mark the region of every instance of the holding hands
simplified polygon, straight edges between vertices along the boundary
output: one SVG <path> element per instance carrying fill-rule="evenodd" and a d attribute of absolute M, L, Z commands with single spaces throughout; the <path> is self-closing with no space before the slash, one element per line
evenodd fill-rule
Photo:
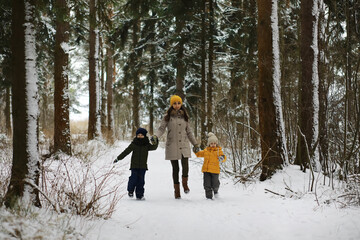
<path fill-rule="evenodd" d="M 222 155 L 218 157 L 219 162 L 221 162 L 226 158 L 224 157 L 226 156 Z"/>
<path fill-rule="evenodd" d="M 153 135 L 150 140 L 151 144 L 153 145 L 157 145 L 158 143 L 158 137 L 155 135 Z"/>
<path fill-rule="evenodd" d="M 197 143 L 195 146 L 194 144 L 193 151 L 195 153 L 196 153 L 200 151 L 200 147 Z"/>
<path fill-rule="evenodd" d="M 116 158 L 113 162 L 114 163 L 116 163 L 120 160 Z"/>

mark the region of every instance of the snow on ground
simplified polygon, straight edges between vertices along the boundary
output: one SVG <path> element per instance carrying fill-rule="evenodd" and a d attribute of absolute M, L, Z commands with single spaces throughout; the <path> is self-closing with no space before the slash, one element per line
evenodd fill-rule
<path fill-rule="evenodd" d="M 279 240 L 300 239 L 353 240 L 360 239 L 360 208 L 341 208 L 335 201 L 325 204 L 323 199 L 329 199 L 334 192 L 329 190 L 330 188 L 321 185 L 319 179 L 315 193 L 306 193 L 309 185 L 309 173 L 303 173 L 295 166 L 290 166 L 276 174 L 271 180 L 243 185 L 239 183 L 235 185 L 233 179 L 226 178 L 221 173 L 219 197 L 213 200 L 206 200 L 203 188 L 201 168 L 203 161 L 199 158 L 190 159 L 189 186 L 191 190 L 189 194 L 185 195 L 182 190 L 182 200 L 174 199 L 173 192 L 171 165 L 169 161 L 164 160 L 164 148 L 160 147 L 155 151 L 149 153 L 148 170 L 145 177 L 145 201 L 140 201 L 128 198 L 125 184 L 122 190 L 124 195 L 117 205 L 117 209 L 110 219 L 93 221 L 91 230 L 87 234 L 87 239 L 161 239 L 165 240 L 188 239 L 206 240 L 219 239 L 229 240 L 234 239 L 275 239 Z M 117 142 L 114 147 L 101 159 L 103 166 L 110 166 L 117 155 L 122 152 L 129 142 Z M 124 170 L 124 182 L 130 174 L 130 154 L 123 160 L 115 166 Z M 265 189 L 287 196 L 283 197 L 270 193 L 266 193 Z M 294 194 L 285 190 L 286 186 L 299 194 Z M 320 207 L 315 199 L 319 199 Z"/>

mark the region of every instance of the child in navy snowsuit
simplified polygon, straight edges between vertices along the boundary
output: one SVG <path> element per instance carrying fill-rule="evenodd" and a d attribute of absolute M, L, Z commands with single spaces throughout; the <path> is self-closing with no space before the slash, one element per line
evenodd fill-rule
<path fill-rule="evenodd" d="M 114 162 L 115 163 L 124 158 L 132 151 L 130 171 L 131 169 L 131 175 L 129 178 L 128 185 L 127 189 L 129 197 L 133 197 L 135 190 L 136 197 L 139 201 L 144 199 L 145 172 L 148 170 L 147 165 L 148 151 L 152 151 L 157 149 L 158 145 L 157 139 L 151 139 L 151 145 L 149 139 L 146 135 L 147 134 L 147 130 L 143 128 L 139 128 L 136 132 L 136 136 L 133 140 L 131 144 L 117 157 Z"/>

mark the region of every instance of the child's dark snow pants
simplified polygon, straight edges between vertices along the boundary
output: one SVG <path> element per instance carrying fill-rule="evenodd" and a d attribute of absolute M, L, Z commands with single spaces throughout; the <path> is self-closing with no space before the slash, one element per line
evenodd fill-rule
<path fill-rule="evenodd" d="M 128 192 L 133 193 L 135 190 L 136 198 L 142 198 L 144 194 L 145 177 L 146 169 L 131 169 L 131 176 L 129 177 L 128 186 L 127 188 Z"/>
<path fill-rule="evenodd" d="M 213 190 L 215 194 L 216 192 L 217 194 L 220 185 L 219 176 L 219 174 L 204 172 L 204 176 L 203 181 L 205 192 L 206 198 L 208 198 L 212 199 L 213 195 Z"/>

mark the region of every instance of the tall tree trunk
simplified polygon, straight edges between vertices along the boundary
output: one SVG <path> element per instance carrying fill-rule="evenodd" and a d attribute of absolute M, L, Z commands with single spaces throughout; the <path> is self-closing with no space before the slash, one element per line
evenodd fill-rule
<path fill-rule="evenodd" d="M 318 123 L 319 100 L 318 89 L 318 36 L 318 5 L 317 0 L 301 0 L 301 52 L 301 76 L 299 84 L 300 89 L 299 102 L 299 122 L 298 145 L 295 163 L 301 165 L 304 172 L 310 163 L 314 170 L 319 170 L 320 165 L 319 160 L 317 142 L 318 144 L 318 132 L 319 128 Z"/>
<path fill-rule="evenodd" d="M 69 41 L 69 10 L 66 0 L 56 0 L 55 4 L 56 14 L 56 24 L 55 47 L 55 60 L 54 65 L 55 71 L 54 75 L 55 79 L 54 104 L 54 152 L 61 151 L 71 156 L 71 142 L 70 129 L 69 108 L 68 79 L 69 47 L 68 45 Z"/>
<path fill-rule="evenodd" d="M 257 129 L 258 131 L 258 118 L 256 102 L 256 94 L 257 90 L 256 79 L 257 79 L 256 72 L 256 64 L 254 59 L 256 59 L 256 17 L 251 18 L 252 23 L 252 27 L 250 31 L 249 48 L 249 57 L 250 63 L 249 61 L 248 85 L 248 101 L 249 111 L 250 133 L 251 149 L 257 149 L 259 144 L 259 139 Z M 250 15 L 255 17 L 256 13 L 256 2 L 249 0 L 249 7 Z"/>
<path fill-rule="evenodd" d="M 318 63 L 319 69 L 319 137 L 320 155 L 319 157 L 323 172 L 327 174 L 330 172 L 329 165 L 329 145 L 327 117 L 327 111 L 328 105 L 327 94 L 326 78 L 327 80 L 326 71 L 326 60 L 325 53 L 326 55 L 325 34 L 325 9 L 323 0 L 319 0 L 319 46 L 319 56 L 318 60 L 319 64 Z"/>
<path fill-rule="evenodd" d="M 267 0 L 258 0 L 258 54 L 259 60 L 258 64 L 259 68 L 259 122 L 261 138 L 262 164 L 262 173 L 259 180 L 263 181 L 272 176 L 276 170 L 282 168 L 282 164 L 287 163 L 287 154 L 284 130 L 284 125 L 282 117 L 281 91 L 280 80 L 279 45 L 278 23 L 277 10 L 277 1 Z"/>
<path fill-rule="evenodd" d="M 150 98 L 149 117 L 149 131 L 150 135 L 153 135 L 154 131 L 154 100 L 155 102 L 154 94 L 154 90 L 156 78 L 156 74 L 155 69 L 152 68 L 149 74 L 150 86 Z M 151 46 L 150 55 L 151 53 L 150 61 L 150 65 L 153 66 L 154 66 L 155 62 L 155 58 L 156 50 L 155 46 Z"/>
<path fill-rule="evenodd" d="M 201 19 L 202 17 L 201 26 L 201 89 L 200 110 L 201 108 L 200 114 L 201 136 L 201 148 L 203 148 L 204 149 L 207 143 L 206 136 L 206 0 L 202 0 L 202 6 Z"/>
<path fill-rule="evenodd" d="M 106 85 L 105 74 L 107 66 L 107 61 L 104 61 L 103 44 L 102 38 L 100 36 L 100 44 L 99 48 L 100 58 L 100 64 L 99 64 L 101 67 L 100 78 L 101 98 L 101 131 L 103 136 L 107 136 L 107 90 Z"/>
<path fill-rule="evenodd" d="M 43 132 L 50 129 L 50 125 L 55 131 L 55 116 L 50 120 L 49 114 L 50 112 L 49 105 L 50 91 L 50 85 L 52 85 L 52 83 L 50 83 L 51 77 L 50 77 L 44 81 L 42 85 L 42 89 L 41 98 L 42 99 L 40 108 L 39 125 L 41 128 Z M 54 104 L 54 110 L 51 114 L 55 114 L 55 91 L 54 93 L 54 97 L 53 102 L 54 100 L 53 106 Z M 52 120 L 53 124 L 51 125 L 49 124 Z M 55 76 L 54 79 L 55 81 Z M 55 82 L 54 85 L 56 84 Z"/>
<path fill-rule="evenodd" d="M 184 89 L 185 74 L 184 55 L 184 48 L 185 38 L 183 33 L 182 32 L 183 28 L 185 24 L 185 20 L 183 18 L 177 17 L 176 20 L 176 36 L 180 37 L 179 38 L 179 41 L 177 45 L 177 52 L 176 63 L 177 61 L 176 68 L 176 94 L 182 98 L 184 103 L 184 101 L 185 96 Z"/>
<path fill-rule="evenodd" d="M 213 99 L 213 83 L 214 79 L 213 70 L 214 52 L 214 38 L 215 30 L 214 13 L 213 0 L 209 0 L 209 52 L 208 70 L 207 87 L 207 120 L 208 120 L 207 124 L 207 128 L 208 132 L 211 132 L 213 127 L 213 104 L 214 106 Z"/>
<path fill-rule="evenodd" d="M 6 87 L 5 100 L 5 106 L 4 113 L 5 117 L 6 131 L 6 135 L 9 137 L 13 136 L 12 135 L 11 114 L 11 90 L 10 86 L 8 86 Z"/>
<path fill-rule="evenodd" d="M 140 86 L 139 71 L 139 67 L 137 62 L 138 58 L 137 51 L 136 49 L 138 44 L 139 20 L 137 19 L 136 19 L 133 24 L 133 36 L 132 34 L 133 46 L 132 61 L 131 66 L 134 68 L 131 70 L 133 79 L 133 94 L 132 98 L 133 110 L 132 108 L 133 113 L 132 134 L 134 136 L 138 127 L 140 127 L 140 118 L 139 114 L 140 108 Z"/>
<path fill-rule="evenodd" d="M 89 55 L 89 111 L 88 134 L 88 139 L 91 140 L 101 136 L 101 132 L 100 93 L 99 67 L 99 54 L 98 50 L 99 42 L 99 33 L 97 29 L 97 0 L 90 0 L 90 27 L 89 48 L 90 48 Z"/>
<path fill-rule="evenodd" d="M 107 101 L 107 139 L 111 142 L 112 142 L 114 138 L 114 134 L 113 129 L 114 129 L 113 106 L 113 87 L 112 89 L 113 82 L 114 60 L 113 56 L 114 52 L 112 44 L 108 41 L 107 52 L 107 56 L 106 81 Z"/>
<path fill-rule="evenodd" d="M 237 162 L 241 163 L 242 150 L 240 150 L 241 156 L 239 154 L 235 154 L 235 149 L 243 149 L 237 147 L 239 143 L 241 144 L 244 142 L 242 138 L 244 135 L 243 128 L 244 130 L 244 124 L 237 124 L 237 122 L 243 122 L 244 120 L 245 114 L 237 114 L 237 111 L 244 112 L 243 107 L 240 111 L 240 106 L 245 106 L 243 103 L 246 98 L 246 86 L 244 76 L 241 71 L 241 66 L 243 59 L 241 52 L 242 45 L 246 45 L 241 37 L 241 32 L 239 29 L 231 38 L 230 42 L 231 50 L 230 48 L 231 55 L 234 59 L 231 63 L 230 80 L 229 103 L 232 108 L 231 112 L 233 113 L 228 115 L 233 119 L 228 119 L 228 128 L 234 123 L 231 127 L 233 132 L 232 134 L 238 138 L 231 138 L 231 147 L 233 154 L 234 158 L 233 165 L 233 171 L 235 172 L 237 167 L 240 167 Z M 242 1 L 232 0 L 231 4 L 233 11 L 229 19 L 229 20 L 233 26 L 238 26 L 239 23 L 243 24 L 243 18 L 245 10 L 241 7 L 243 7 Z"/>
<path fill-rule="evenodd" d="M 14 128 L 13 141 L 13 159 L 10 183 L 4 200 L 6 206 L 12 208 L 19 204 L 18 200 L 22 199 L 27 204 L 31 204 L 40 207 L 39 192 L 37 187 L 39 183 L 39 163 L 38 140 L 38 117 L 39 113 L 38 102 L 38 78 L 36 72 L 36 33 L 34 25 L 35 17 L 35 0 L 26 0 L 24 1 L 12 1 L 12 39 L 11 44 L 13 69 L 14 69 L 12 78 L 13 82 L 13 93 L 12 97 L 13 109 L 13 124 Z"/>
<path fill-rule="evenodd" d="M 237 108 L 241 103 L 241 96 L 244 94 L 241 94 L 241 86 L 244 85 L 241 76 L 240 78 L 241 72 L 240 68 L 241 62 L 241 58 L 239 55 L 240 50 L 239 49 L 239 42 L 241 41 L 240 37 L 240 33 L 238 33 L 233 35 L 230 42 L 231 49 L 230 50 L 231 55 L 235 59 L 229 64 L 231 65 L 230 76 L 230 91 L 229 89 L 230 104 L 232 104 L 233 109 Z M 231 7 L 234 9 L 231 16 L 229 18 L 230 22 L 235 25 L 243 21 L 242 16 L 242 12 L 241 5 L 240 1 L 236 0 L 231 0 Z"/>
<path fill-rule="evenodd" d="M 353 112 L 352 103 L 353 105 L 354 100 L 352 96 L 353 95 L 352 90 L 352 67 L 351 69 L 352 61 L 352 53 L 351 55 L 352 47 L 352 40 L 351 42 L 352 34 L 351 19 L 350 0 L 346 0 L 345 3 L 346 28 L 346 51 L 345 82 L 345 90 L 346 88 L 345 97 L 345 111 L 344 138 L 343 155 L 343 159 L 347 159 L 348 145 L 349 126 L 353 124 L 353 120 L 352 116 Z M 343 173 L 346 178 L 349 161 L 345 161 L 341 167 L 343 168 Z"/>

